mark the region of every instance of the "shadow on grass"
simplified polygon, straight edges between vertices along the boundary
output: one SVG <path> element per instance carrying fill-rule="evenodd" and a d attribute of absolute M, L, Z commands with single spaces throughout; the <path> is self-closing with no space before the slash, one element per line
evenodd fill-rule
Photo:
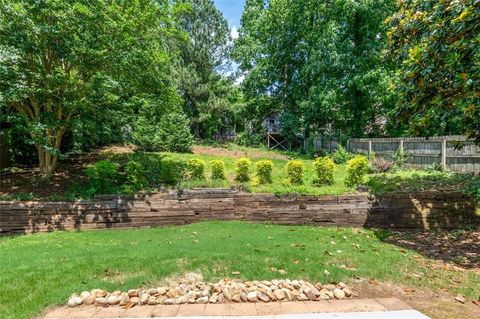
<path fill-rule="evenodd" d="M 377 238 L 382 241 L 406 249 L 414 250 L 426 257 L 444 262 L 449 263 L 468 269 L 476 269 L 480 270 L 480 230 L 463 230 L 441 231 L 399 231 L 375 230 L 374 232 Z"/>

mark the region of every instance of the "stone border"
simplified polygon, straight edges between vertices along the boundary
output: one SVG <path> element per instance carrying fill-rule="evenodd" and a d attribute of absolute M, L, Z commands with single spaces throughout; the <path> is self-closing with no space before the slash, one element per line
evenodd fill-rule
<path fill-rule="evenodd" d="M 108 195 L 98 196 L 93 200 L 86 200 L 71 202 L 38 202 L 0 201 L 0 234 L 32 233 L 59 230 L 82 230 L 95 229 L 153 227 L 167 225 L 180 225 L 209 220 L 240 220 L 252 222 L 266 222 L 285 225 L 342 226 L 406 229 L 452 229 L 466 227 L 474 227 L 480 225 L 480 214 L 475 199 L 458 192 L 436 192 L 398 193 L 374 196 L 366 193 L 360 194 L 333 196 L 276 196 L 272 194 L 246 193 L 222 189 L 195 189 L 188 191 L 178 191 L 140 196 L 126 196 Z"/>

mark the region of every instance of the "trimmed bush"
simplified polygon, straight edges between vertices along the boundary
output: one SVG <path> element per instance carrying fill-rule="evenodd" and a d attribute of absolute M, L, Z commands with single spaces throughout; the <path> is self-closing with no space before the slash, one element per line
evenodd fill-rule
<path fill-rule="evenodd" d="M 174 159 L 170 157 L 166 157 L 161 160 L 158 175 L 159 183 L 167 185 L 176 185 L 183 180 L 187 166 L 186 161 Z"/>
<path fill-rule="evenodd" d="M 225 164 L 223 161 L 219 160 L 213 160 L 210 165 L 211 167 L 211 176 L 212 180 L 224 180 L 226 179 L 225 172 Z"/>
<path fill-rule="evenodd" d="M 368 161 L 367 157 L 360 155 L 356 155 L 351 159 L 347 162 L 347 166 L 346 171 L 347 175 L 345 183 L 348 186 L 355 186 L 364 183 L 364 178 L 368 171 Z"/>
<path fill-rule="evenodd" d="M 194 141 L 194 137 L 190 132 L 190 123 L 188 119 L 184 114 L 176 113 L 170 113 L 162 116 L 159 121 L 156 121 L 150 117 L 146 116 L 141 116 L 135 121 L 133 134 L 132 134 L 134 143 L 142 150 L 147 151 L 162 151 L 188 153 L 190 152 Z"/>
<path fill-rule="evenodd" d="M 352 159 L 354 155 L 346 150 L 342 145 L 339 145 L 338 147 L 330 156 L 336 164 L 345 164 L 348 160 Z"/>
<path fill-rule="evenodd" d="M 326 157 L 319 157 L 313 162 L 313 166 L 315 171 L 316 177 L 313 183 L 318 186 L 329 185 L 334 184 L 334 175 L 335 165 L 334 161 L 330 158 Z"/>
<path fill-rule="evenodd" d="M 273 165 L 272 161 L 268 160 L 261 160 L 256 163 L 256 177 L 258 178 L 258 182 L 260 185 L 272 183 L 273 179 L 272 178 Z"/>
<path fill-rule="evenodd" d="M 235 163 L 236 180 L 239 182 L 248 182 L 250 179 L 249 173 L 249 169 L 252 163 L 250 159 L 246 158 L 239 158 Z"/>
<path fill-rule="evenodd" d="M 115 164 L 107 160 L 101 160 L 90 166 L 85 169 L 85 174 L 88 176 L 92 190 L 92 192 L 97 194 L 104 193 L 102 194 L 114 193 L 117 191 L 115 186 L 118 182 L 119 175 L 117 169 L 118 171 L 118 166 Z"/>
<path fill-rule="evenodd" d="M 127 179 L 127 183 L 124 188 L 125 192 L 132 193 L 142 189 L 147 185 L 147 179 L 146 179 L 144 166 L 139 162 L 131 160 L 126 164 L 125 169 Z"/>
<path fill-rule="evenodd" d="M 300 160 L 292 160 L 287 163 L 287 172 L 288 180 L 291 184 L 296 185 L 302 185 L 303 183 L 304 163 Z"/>
<path fill-rule="evenodd" d="M 200 159 L 190 159 L 187 163 L 188 172 L 189 172 L 190 179 L 197 180 L 201 180 L 205 179 L 205 169 L 206 165 L 205 161 L 204 161 Z"/>

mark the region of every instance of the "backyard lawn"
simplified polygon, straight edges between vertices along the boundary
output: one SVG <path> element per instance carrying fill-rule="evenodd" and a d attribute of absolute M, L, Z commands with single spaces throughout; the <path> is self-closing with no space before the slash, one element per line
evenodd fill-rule
<path fill-rule="evenodd" d="M 0 312 L 2 318 L 25 318 L 35 316 L 48 306 L 64 303 L 71 293 L 98 288 L 110 290 L 137 288 L 141 286 L 153 286 L 167 277 L 176 276 L 188 271 L 201 272 L 206 280 L 218 280 L 226 277 L 244 279 L 272 279 L 277 278 L 306 279 L 323 283 L 345 281 L 360 277 L 424 288 L 444 289 L 453 295 L 460 293 L 467 297 L 477 299 L 480 295 L 480 274 L 472 270 L 449 270 L 437 261 L 425 258 L 420 253 L 387 242 L 389 232 L 343 228 L 290 227 L 236 222 L 209 222 L 190 225 L 150 229 L 46 233 L 26 236 L 0 238 Z"/>

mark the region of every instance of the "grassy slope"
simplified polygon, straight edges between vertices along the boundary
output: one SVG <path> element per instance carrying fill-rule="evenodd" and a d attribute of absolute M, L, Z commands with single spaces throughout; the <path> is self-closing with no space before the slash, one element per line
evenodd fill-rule
<path fill-rule="evenodd" d="M 259 187 L 252 187 L 250 182 L 243 185 L 245 189 L 254 192 L 272 192 L 278 194 L 300 194 L 327 195 L 344 194 L 350 192 L 354 190 L 344 185 L 345 175 L 345 165 L 337 165 L 334 175 L 335 184 L 320 187 L 312 185 L 315 177 L 312 165 L 313 160 L 302 160 L 305 164 L 304 181 L 304 185 L 291 185 L 287 182 L 286 165 L 289 160 L 268 157 L 270 156 L 275 157 L 280 153 L 264 151 L 260 153 L 255 149 L 245 149 L 246 155 L 252 152 L 256 152 L 251 157 L 253 163 L 250 169 L 250 175 L 253 177 L 255 173 L 255 163 L 262 159 L 270 159 L 274 164 L 272 176 L 273 176 L 273 183 Z M 204 160 L 207 165 L 207 180 L 203 181 L 184 181 L 178 187 L 188 189 L 194 187 L 224 187 L 228 188 L 240 185 L 235 180 L 234 164 L 237 158 L 229 156 L 223 156 L 204 154 L 157 153 L 161 156 L 169 156 L 173 158 L 187 160 L 197 158 Z M 212 160 L 221 160 L 225 162 L 226 169 L 227 181 L 214 181 L 210 180 L 210 169 L 209 165 Z M 127 162 L 128 154 L 115 154 L 109 158 L 113 161 L 123 163 Z"/>
<path fill-rule="evenodd" d="M 453 293 L 459 292 L 471 297 L 478 297 L 480 293 L 480 275 L 471 271 L 455 272 L 428 267 L 432 263 L 414 252 L 401 249 L 381 241 L 385 233 L 341 228 L 290 227 L 232 222 L 210 222 L 185 226 L 138 230 L 120 230 L 85 232 L 63 232 L 4 238 L 0 238 L 0 313 L 3 318 L 24 318 L 36 315 L 49 305 L 62 304 L 71 293 L 94 288 L 119 289 L 123 290 L 151 284 L 186 271 L 201 271 L 207 280 L 216 280 L 230 276 L 233 271 L 239 271 L 243 279 L 302 278 L 319 282 L 344 281 L 355 276 L 388 280 L 421 287 L 446 288 Z M 271 267 L 288 271 L 284 276 L 272 271 Z M 461 283 L 456 289 L 449 284 L 453 279 Z M 421 279 L 410 277 L 410 273 L 421 274 Z M 323 270 L 329 270 L 330 276 L 325 275 Z"/>

